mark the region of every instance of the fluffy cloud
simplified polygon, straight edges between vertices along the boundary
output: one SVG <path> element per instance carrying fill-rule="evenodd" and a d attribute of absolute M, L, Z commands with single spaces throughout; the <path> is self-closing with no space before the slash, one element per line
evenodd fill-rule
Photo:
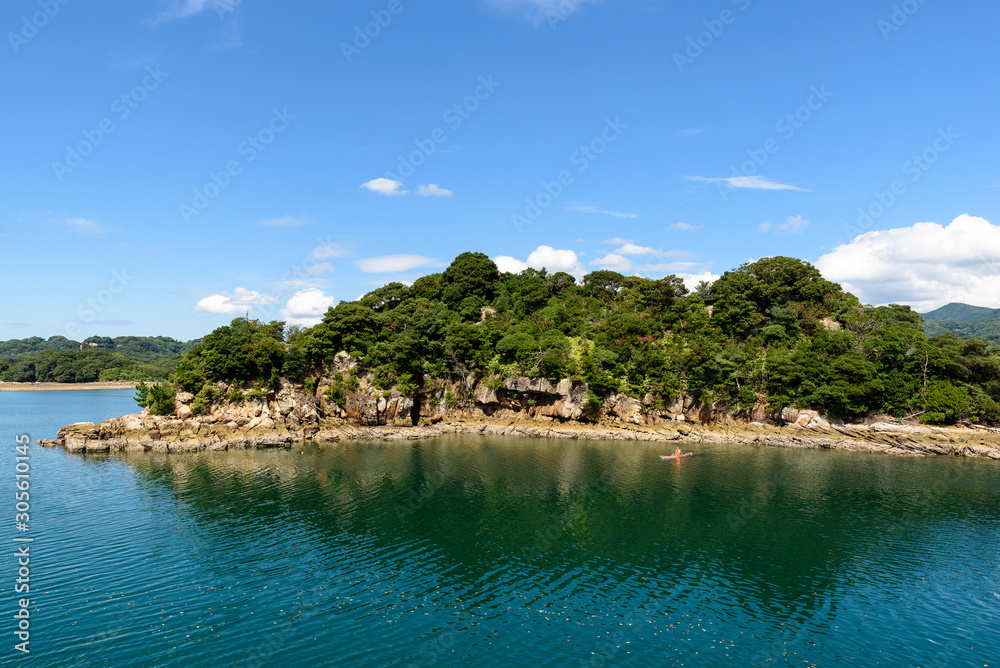
<path fill-rule="evenodd" d="M 789 190 L 803 192 L 810 192 L 812 191 L 795 186 L 774 181 L 763 176 L 756 176 L 738 176 L 715 178 L 710 178 L 698 176 L 693 176 L 685 177 L 689 180 L 701 182 L 727 185 L 732 188 L 745 189 L 776 190 Z"/>
<path fill-rule="evenodd" d="M 361 259 L 356 262 L 356 266 L 365 273 L 392 273 L 406 271 L 434 263 L 434 259 L 423 256 L 400 254 Z"/>
<path fill-rule="evenodd" d="M 549 246 L 541 245 L 534 250 L 524 262 L 509 256 L 500 256 L 493 258 L 501 272 L 519 273 L 525 269 L 532 268 L 537 270 L 546 269 L 549 273 L 566 272 L 578 278 L 582 277 L 587 271 L 579 259 L 578 254 L 571 250 L 558 250 Z"/>
<path fill-rule="evenodd" d="M 704 271 L 699 273 L 687 273 L 681 272 L 674 274 L 682 279 L 686 288 L 690 291 L 694 291 L 700 282 L 713 283 L 720 278 L 720 275 L 714 274 L 708 271 Z"/>
<path fill-rule="evenodd" d="M 417 187 L 416 194 L 420 196 L 429 197 L 450 197 L 453 195 L 453 191 L 439 186 L 435 184 L 430 184 L 428 185 L 420 185 Z"/>
<path fill-rule="evenodd" d="M 363 183 L 360 187 L 381 195 L 390 196 L 403 195 L 409 191 L 402 190 L 403 185 L 402 182 L 385 178 L 377 178 Z"/>
<path fill-rule="evenodd" d="M 616 253 L 609 253 L 603 257 L 591 261 L 590 265 L 598 267 L 599 269 L 615 271 L 620 273 L 624 273 L 633 269 L 634 263 L 628 258 Z"/>
<path fill-rule="evenodd" d="M 681 258 L 687 254 L 675 250 L 665 251 L 648 247 L 636 245 L 632 240 L 621 239 L 616 237 L 602 242 L 602 244 L 616 245 L 619 246 L 613 253 L 619 255 L 633 256 L 638 255 L 643 255 Z M 591 265 L 597 262 L 592 260 Z"/>
<path fill-rule="evenodd" d="M 820 258 L 815 264 L 826 278 L 838 282 L 865 302 L 875 304 L 899 303 L 908 304 L 920 312 L 928 311 L 950 302 L 961 302 L 996 308 L 1000 306 L 1000 228 L 982 218 L 962 215 L 946 226 L 935 223 L 918 223 L 913 226 L 865 233 Z"/>
<path fill-rule="evenodd" d="M 410 191 L 403 189 L 403 182 L 386 178 L 377 178 L 364 183 L 360 187 L 384 196 L 400 196 L 409 194 Z M 453 191 L 435 184 L 428 184 L 426 185 L 418 185 L 415 191 L 417 195 L 425 197 L 452 197 Z"/>
<path fill-rule="evenodd" d="M 809 225 L 809 221 L 799 215 L 787 217 L 786 222 L 774 226 L 770 221 L 765 221 L 758 226 L 758 230 L 762 233 L 766 233 L 773 230 L 776 235 L 782 235 L 791 233 L 798 234 L 804 232 Z"/>
<path fill-rule="evenodd" d="M 286 302 L 286 307 L 280 311 L 286 323 L 308 327 L 318 324 L 327 310 L 334 305 L 334 298 L 326 295 L 320 290 L 316 288 L 308 288 L 297 292 Z"/>
<path fill-rule="evenodd" d="M 194 309 L 220 315 L 242 315 L 253 311 L 253 306 L 262 306 L 277 303 L 277 298 L 268 294 L 264 294 L 238 287 L 231 296 L 224 293 L 216 293 L 203 298 L 198 301 Z"/>

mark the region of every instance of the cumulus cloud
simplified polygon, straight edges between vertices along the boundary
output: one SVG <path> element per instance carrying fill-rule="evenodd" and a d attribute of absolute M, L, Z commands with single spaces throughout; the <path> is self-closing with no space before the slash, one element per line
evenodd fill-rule
<path fill-rule="evenodd" d="M 356 266 L 365 273 L 392 273 L 405 271 L 429 265 L 435 262 L 432 258 L 416 255 L 400 254 L 361 259 L 356 262 Z"/>
<path fill-rule="evenodd" d="M 622 239 L 618 237 L 603 241 L 602 244 L 615 245 L 620 246 L 613 253 L 619 255 L 644 255 L 666 257 L 682 257 L 687 254 L 674 250 L 666 251 L 644 246 L 636 245 L 633 240 Z M 597 262 L 592 260 L 591 265 Z"/>
<path fill-rule="evenodd" d="M 724 184 L 732 188 L 743 189 L 776 190 L 787 190 L 803 192 L 812 192 L 812 191 L 792 185 L 778 182 L 762 176 L 753 175 L 755 176 L 739 176 L 712 178 L 697 176 L 687 176 L 687 180 L 709 183 L 720 184 Z"/>
<path fill-rule="evenodd" d="M 334 305 L 334 298 L 326 295 L 320 290 L 316 288 L 307 288 L 297 292 L 286 302 L 286 307 L 279 312 L 288 324 L 298 325 L 308 327 L 318 324 L 328 309 Z"/>
<path fill-rule="evenodd" d="M 409 194 L 411 191 L 404 189 L 404 185 L 401 181 L 385 178 L 377 178 L 364 183 L 360 187 L 384 196 L 401 196 Z M 418 185 L 415 192 L 418 196 L 427 197 L 451 197 L 454 191 L 432 183 L 433 184 Z"/>
<path fill-rule="evenodd" d="M 995 308 L 1000 307 L 1000 228 L 979 217 L 962 215 L 946 226 L 935 223 L 918 223 L 909 227 L 869 232 L 819 258 L 816 265 L 826 278 L 840 283 L 866 303 L 878 304 L 899 303 L 911 305 L 916 311 L 925 312 L 951 302 L 962 302 Z"/>
<path fill-rule="evenodd" d="M 770 221 L 765 221 L 758 226 L 758 230 L 762 233 L 766 233 L 773 230 L 776 235 L 793 234 L 798 234 L 804 232 L 807 228 L 810 222 L 799 215 L 788 217 L 785 222 L 777 225 L 772 224 Z"/>
<path fill-rule="evenodd" d="M 681 272 L 674 274 L 682 279 L 686 288 L 690 291 L 694 291 L 701 282 L 713 283 L 720 278 L 720 275 L 707 271 L 696 273 L 689 273 Z"/>
<path fill-rule="evenodd" d="M 616 253 L 609 253 L 603 257 L 590 261 L 590 265 L 598 267 L 600 269 L 614 271 L 621 273 L 627 272 L 633 269 L 634 263 L 628 258 Z"/>
<path fill-rule="evenodd" d="M 612 210 L 603 210 L 593 206 L 587 205 L 576 205 L 566 207 L 567 210 L 584 213 L 597 213 L 619 218 L 634 219 L 638 217 L 637 214 L 632 213 L 628 213 Z"/>
<path fill-rule="evenodd" d="M 492 258 L 502 272 L 519 273 L 525 269 L 532 268 L 537 270 L 546 269 L 549 273 L 566 272 L 578 278 L 582 277 L 586 272 L 584 265 L 580 262 L 578 254 L 571 250 L 563 250 L 555 249 L 551 246 L 541 245 L 536 248 L 524 262 L 509 256 L 500 256 Z"/>
<path fill-rule="evenodd" d="M 429 197 L 450 197 L 453 195 L 453 191 L 439 186 L 435 184 L 430 184 L 428 185 L 420 185 L 417 187 L 416 194 L 420 196 Z"/>
<path fill-rule="evenodd" d="M 704 227 L 692 225 L 688 223 L 679 221 L 671 225 L 671 229 L 682 231 L 691 231 L 701 229 Z"/>
<path fill-rule="evenodd" d="M 97 221 L 80 217 L 66 219 L 66 224 L 75 232 L 79 234 L 86 234 L 103 235 L 106 231 Z"/>
<path fill-rule="evenodd" d="M 386 178 L 377 178 L 363 183 L 360 187 L 376 193 L 387 196 L 395 196 L 407 194 L 409 192 L 403 189 L 403 183 L 399 181 Z"/>
<path fill-rule="evenodd" d="M 207 296 L 199 300 L 195 306 L 195 310 L 203 311 L 219 315 L 242 315 L 253 311 L 253 306 L 262 306 L 272 304 L 278 301 L 274 296 L 237 287 L 233 294 L 217 293 Z"/>

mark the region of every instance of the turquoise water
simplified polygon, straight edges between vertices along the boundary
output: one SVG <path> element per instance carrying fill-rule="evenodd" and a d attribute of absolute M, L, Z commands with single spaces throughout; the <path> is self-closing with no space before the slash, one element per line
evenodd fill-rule
<path fill-rule="evenodd" d="M 703 445 L 682 462 L 659 462 L 666 445 L 450 437 L 433 441 L 296 447 L 292 450 L 180 455 L 84 456 L 31 446 L 31 526 L 27 535 L 13 529 L 14 435 L 49 438 L 63 424 L 133 412 L 131 392 L 0 393 L 2 498 L 11 499 L 5 539 L 12 554 L 14 536 L 32 536 L 31 655 L 14 653 L 13 619 L 4 614 L 0 664 L 79 666 L 509 665 L 798 666 L 987 666 L 1000 661 L 1000 466 L 997 462 Z M 0 560 L 0 586 L 7 611 L 14 612 L 15 559 Z"/>

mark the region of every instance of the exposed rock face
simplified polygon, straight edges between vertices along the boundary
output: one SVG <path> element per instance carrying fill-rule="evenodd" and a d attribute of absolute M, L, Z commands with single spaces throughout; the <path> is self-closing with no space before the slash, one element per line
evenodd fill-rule
<path fill-rule="evenodd" d="M 484 379 L 470 376 L 424 389 L 415 397 L 373 387 L 367 378 L 358 377 L 357 388 L 345 395 L 341 406 L 324 398 L 332 380 L 320 378 L 316 396 L 304 393 L 302 387 L 284 381 L 280 390 L 262 401 L 228 402 L 229 388 L 221 387 L 221 396 L 205 415 L 194 415 L 194 395 L 182 391 L 175 396 L 175 416 L 154 416 L 145 411 L 96 424 L 86 422 L 69 425 L 59 431 L 56 441 L 45 441 L 44 445 L 62 445 L 73 452 L 144 451 L 169 452 L 241 448 L 284 447 L 306 439 L 337 440 L 344 438 L 418 438 L 457 431 L 524 436 L 737 443 L 861 450 L 899 454 L 943 454 L 1000 459 L 1000 438 L 968 429 L 958 438 L 953 430 L 894 424 L 850 425 L 821 416 L 815 411 L 784 407 L 779 418 L 787 427 L 767 426 L 768 407 L 764 404 L 735 408 L 702 402 L 691 396 L 673 397 L 610 395 L 599 404 L 588 404 L 589 388 L 585 381 L 565 378 L 556 382 L 543 378 L 513 377 Z M 344 352 L 333 358 L 333 373 L 346 380 L 357 362 Z M 433 428 L 412 426 L 421 418 L 439 425 Z M 807 430 L 826 433 L 808 435 Z"/>

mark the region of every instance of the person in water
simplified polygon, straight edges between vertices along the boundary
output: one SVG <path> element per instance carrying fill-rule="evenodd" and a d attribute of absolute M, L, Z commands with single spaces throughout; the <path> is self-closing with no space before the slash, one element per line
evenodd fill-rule
<path fill-rule="evenodd" d="M 678 446 L 673 454 L 673 456 L 680 456 L 683 454 L 681 450 Z"/>

